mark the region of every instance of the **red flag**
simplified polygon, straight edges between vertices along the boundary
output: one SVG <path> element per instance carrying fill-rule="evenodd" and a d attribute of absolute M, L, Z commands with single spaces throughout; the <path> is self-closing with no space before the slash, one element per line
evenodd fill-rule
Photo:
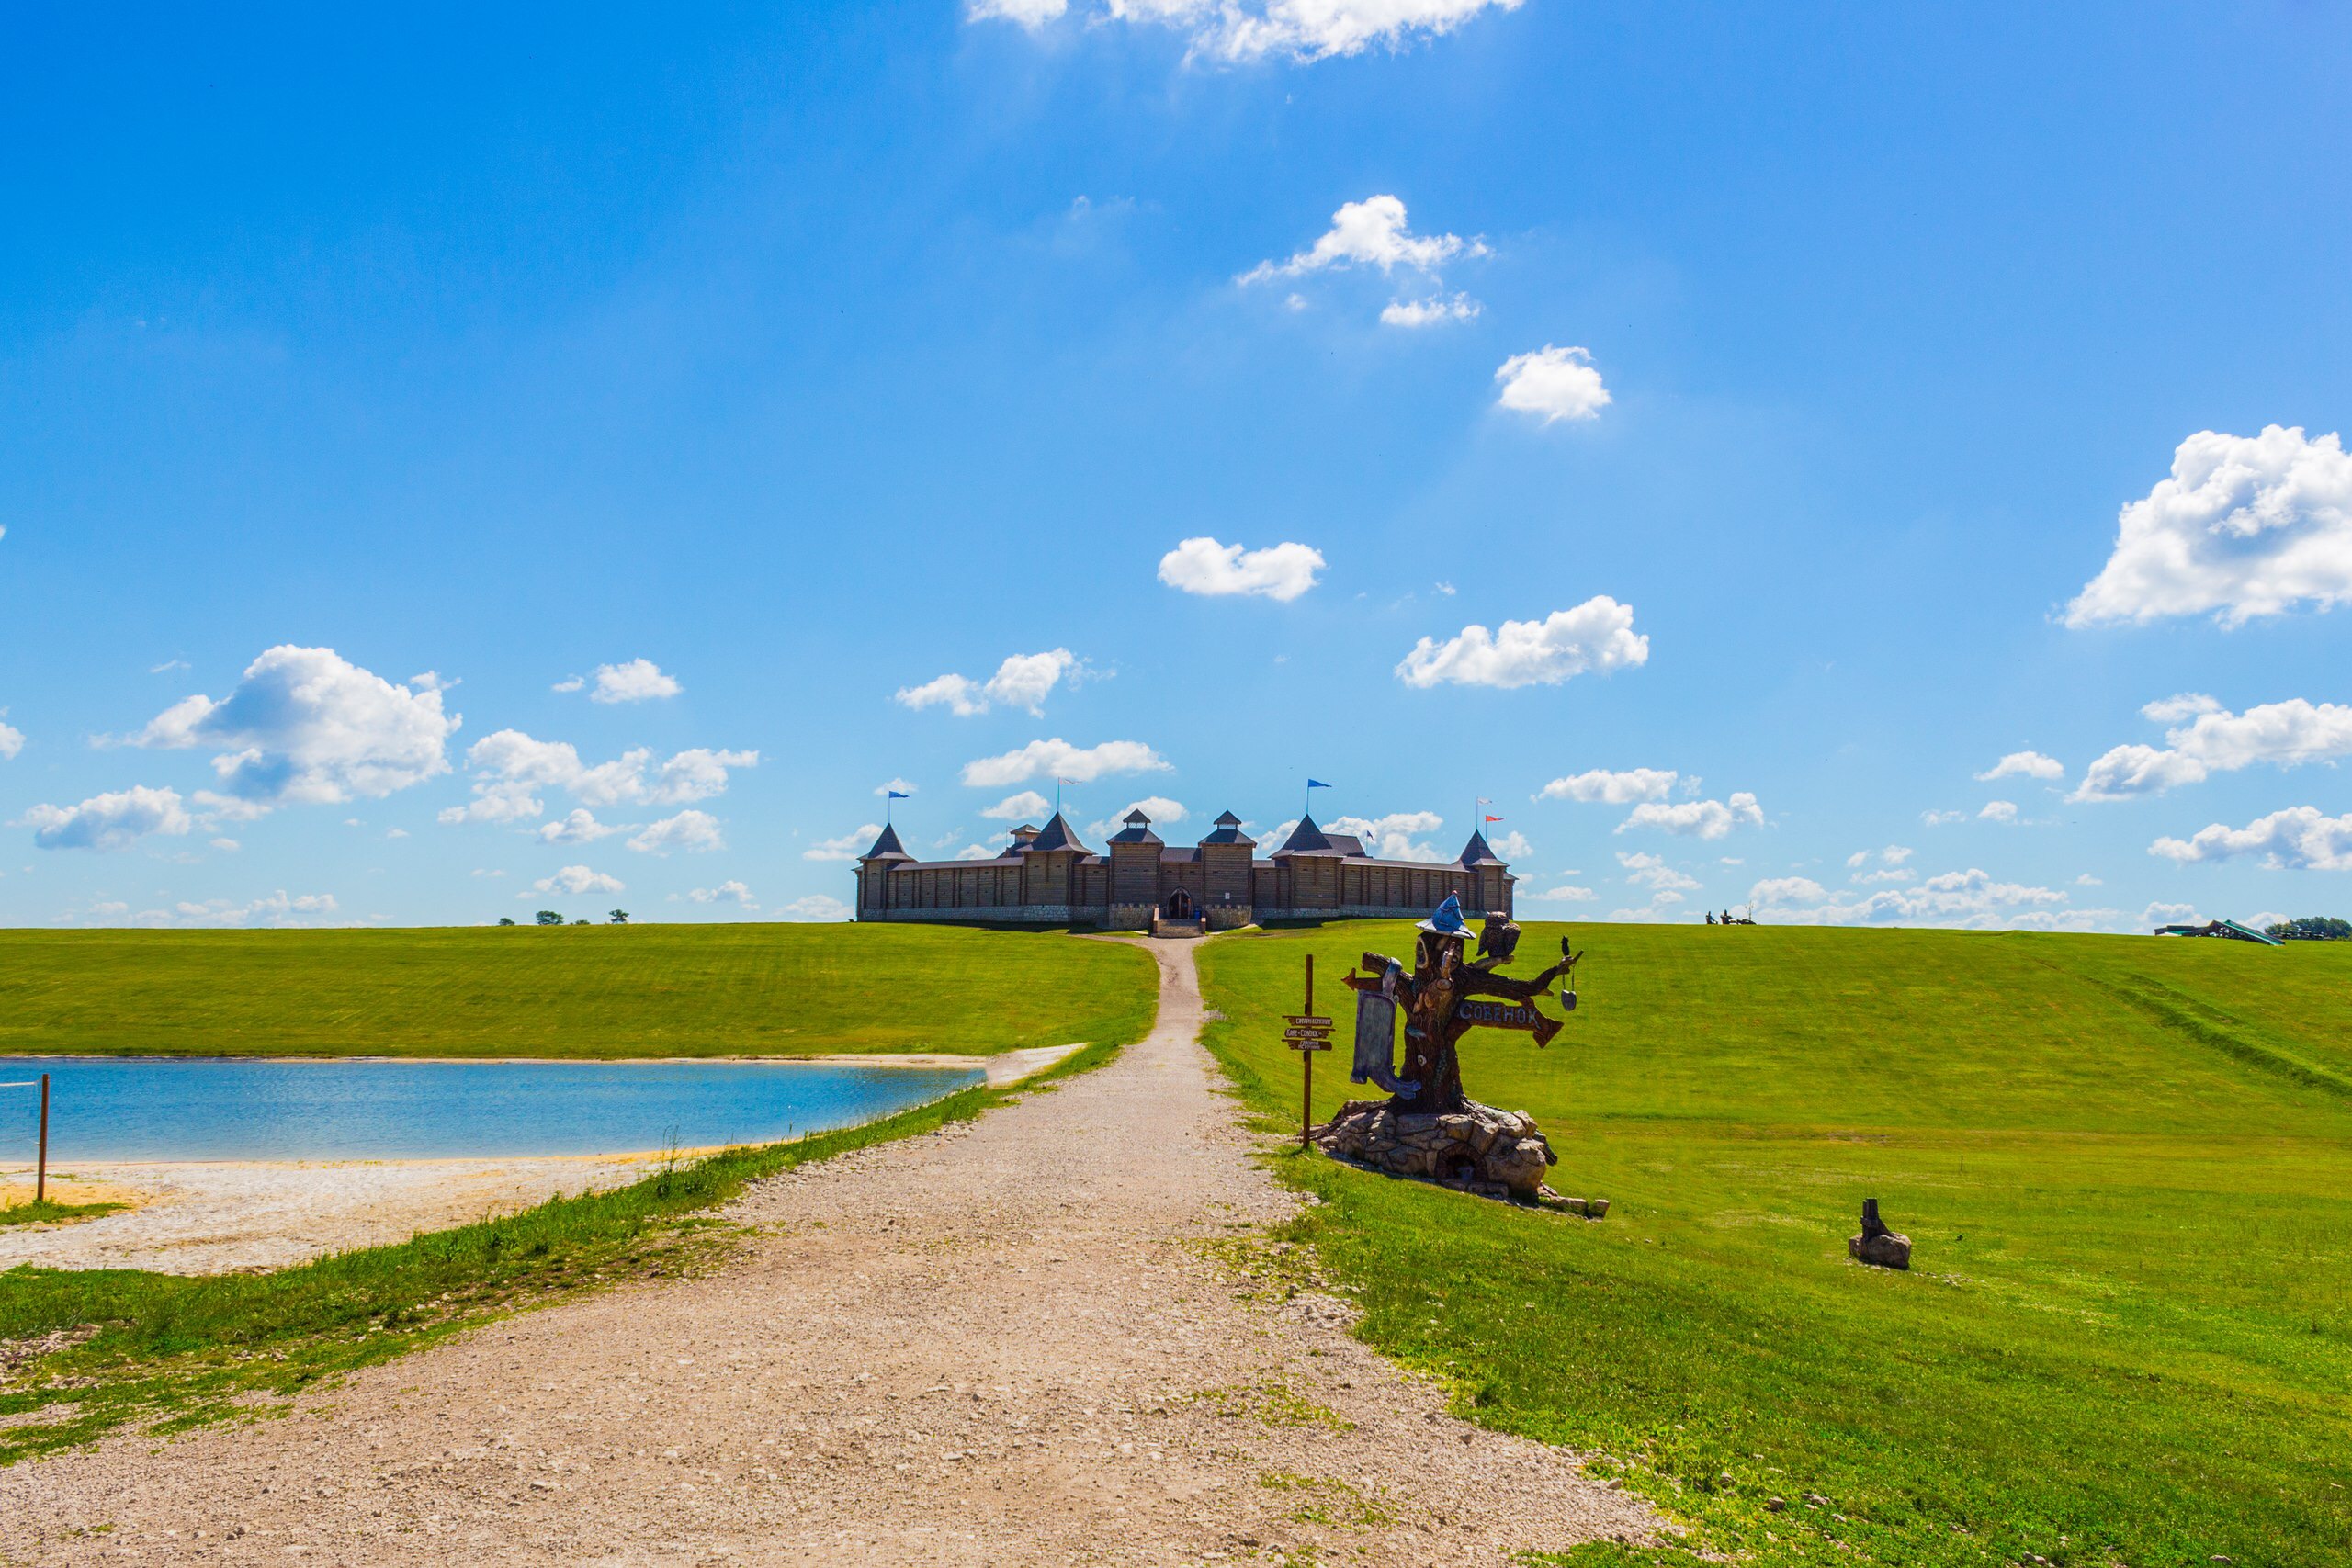
<path fill-rule="evenodd" d="M 1494 823 L 1502 821 L 1506 818 L 1498 816 L 1489 815 L 1483 818 L 1483 821 L 1487 823 Z"/>

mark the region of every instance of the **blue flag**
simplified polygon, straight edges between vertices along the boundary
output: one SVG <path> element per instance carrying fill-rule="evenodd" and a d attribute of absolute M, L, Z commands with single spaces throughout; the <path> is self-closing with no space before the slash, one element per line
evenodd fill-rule
<path fill-rule="evenodd" d="M 1307 788 L 1326 788 L 1334 787 L 1325 783 L 1310 778 L 1307 782 Z"/>
<path fill-rule="evenodd" d="M 910 795 L 907 793 L 894 790 L 887 791 L 887 798 L 891 800 L 910 798 Z"/>

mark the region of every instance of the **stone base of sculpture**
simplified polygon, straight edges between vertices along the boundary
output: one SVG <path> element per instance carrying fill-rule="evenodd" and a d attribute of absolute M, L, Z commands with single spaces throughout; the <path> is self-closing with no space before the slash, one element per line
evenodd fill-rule
<path fill-rule="evenodd" d="M 1849 1258 L 1870 1266 L 1905 1270 L 1909 1269 L 1912 1248 L 1908 1235 L 1891 1231 L 1881 1219 L 1877 1199 L 1865 1200 L 1860 1234 L 1849 1238 Z"/>
<path fill-rule="evenodd" d="M 1388 1174 L 1419 1179 L 1478 1195 L 1555 1205 L 1596 1217 L 1607 1211 L 1606 1200 L 1566 1200 L 1545 1185 L 1545 1178 L 1557 1157 L 1532 1117 L 1468 1101 L 1461 1111 L 1437 1114 L 1399 1113 L 1391 1100 L 1349 1101 L 1329 1122 L 1311 1130 L 1311 1140 L 1333 1157 Z"/>

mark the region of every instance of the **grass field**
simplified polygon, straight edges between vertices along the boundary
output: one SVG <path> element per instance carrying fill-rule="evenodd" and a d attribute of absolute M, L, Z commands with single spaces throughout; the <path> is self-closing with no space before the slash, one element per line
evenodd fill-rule
<path fill-rule="evenodd" d="M 1546 1053 L 1521 1034 L 1481 1031 L 1465 1043 L 1464 1077 L 1474 1098 L 1538 1115 L 1561 1156 L 1555 1188 L 1614 1201 L 1607 1221 L 1589 1224 L 1285 1155 L 1283 1172 L 1328 1200 L 1295 1227 L 1327 1277 L 1359 1293 L 1372 1343 L 1453 1381 L 1464 1409 L 1487 1424 L 1588 1449 L 1699 1529 L 1690 1544 L 1775 1563 L 2202 1565 L 2352 1562 L 2352 947 L 2018 934 L 1585 926 L 1580 1010 Z M 1301 953 L 1316 953 L 1324 1011 L 1348 999 L 1333 984 L 1363 949 L 1409 954 L 1408 927 L 1362 925 L 1217 940 L 1202 953 L 1213 1045 L 1259 1109 L 1295 1126 L 1299 1071 L 1273 1017 L 1297 1008 Z M 1911 1274 L 1862 1269 L 1844 1257 L 1865 1195 L 1917 1244 Z M 1690 1562 L 1683 1552 L 1588 1547 L 1571 1562 Z M 1321 1114 L 1350 1093 L 1337 1051 L 1317 1075 Z M 1531 926 L 1517 973 L 1539 967 L 1563 928 Z"/>
<path fill-rule="evenodd" d="M 978 1055 L 1029 1045 L 1139 1039 L 1153 1013 L 1157 980 L 1148 956 L 1129 947 L 1053 934 L 946 928 L 770 924 L 287 931 L 0 931 L 0 1053 L 615 1057 L 934 1051 Z"/>

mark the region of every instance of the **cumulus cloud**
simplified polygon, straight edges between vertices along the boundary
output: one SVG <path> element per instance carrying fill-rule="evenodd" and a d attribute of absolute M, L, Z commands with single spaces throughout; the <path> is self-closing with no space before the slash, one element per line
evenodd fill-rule
<path fill-rule="evenodd" d="M 537 880 L 530 889 L 516 896 L 526 898 L 535 894 L 567 894 L 575 896 L 592 892 L 617 894 L 625 890 L 625 885 L 616 878 L 594 871 L 584 865 L 568 865 L 547 877 Z"/>
<path fill-rule="evenodd" d="M 2197 906 L 2191 903 L 2155 901 L 2148 904 L 2143 910 L 2138 924 L 2153 927 L 2178 923 L 2197 923 L 2199 918 Z"/>
<path fill-rule="evenodd" d="M 328 804 L 390 795 L 450 771 L 444 746 L 463 720 L 443 711 L 442 691 L 393 683 L 344 660 L 330 649 L 282 645 L 265 651 L 246 668 L 240 684 L 222 701 L 194 694 L 159 714 L 131 742 L 148 748 L 218 748 L 211 764 L 225 795 L 199 800 L 234 819 L 249 819 L 284 804 Z"/>
<path fill-rule="evenodd" d="M 657 763 L 651 749 L 633 749 L 612 761 L 585 765 L 571 743 L 538 740 L 519 730 L 504 729 L 478 740 L 467 752 L 474 798 L 468 805 L 443 809 L 438 819 L 445 824 L 519 821 L 543 814 L 543 792 L 560 788 L 589 806 L 685 804 L 720 795 L 728 785 L 729 770 L 757 765 L 758 751 L 690 749 Z"/>
<path fill-rule="evenodd" d="M 978 812 L 983 818 L 1004 821 L 1042 820 L 1052 809 L 1051 802 L 1036 791 L 1021 791 Z"/>
<path fill-rule="evenodd" d="M 1034 715 L 1041 715 L 1044 701 L 1057 684 L 1067 677 L 1074 685 L 1083 676 L 1084 665 L 1069 649 L 1057 648 L 1045 652 L 1012 655 L 1003 660 L 993 675 L 982 682 L 955 673 L 944 674 L 920 685 L 899 689 L 894 700 L 912 709 L 945 705 L 958 716 L 983 715 L 997 704 L 1023 708 Z"/>
<path fill-rule="evenodd" d="M 1547 902 L 1587 902 L 1594 900 L 1597 897 L 1595 890 L 1589 887 L 1563 883 L 1549 889 L 1524 895 L 1531 899 Z"/>
<path fill-rule="evenodd" d="M 2251 439 L 2203 430 L 2177 446 L 2169 477 L 2121 510 L 2117 541 L 2108 563 L 2067 607 L 2064 623 L 2074 627 L 2211 612 L 2227 627 L 2308 604 L 2323 610 L 2352 598 L 2352 462 L 2336 434 L 2308 440 L 2302 428 L 2271 425 Z"/>
<path fill-rule="evenodd" d="M 2270 813 L 2240 829 L 2215 822 L 2186 840 L 2168 837 L 2156 839 L 2148 852 L 2183 864 L 2245 856 L 2257 856 L 2270 868 L 2352 872 L 2352 813 L 2330 818 L 2314 807 L 2303 806 Z"/>
<path fill-rule="evenodd" d="M 1697 890 L 1701 885 L 1699 881 L 1675 869 L 1660 856 L 1645 852 L 1621 852 L 1615 858 L 1627 874 L 1624 879 L 1628 884 L 1648 887 L 1659 892 L 1685 892 Z"/>
<path fill-rule="evenodd" d="M 1255 595 L 1289 603 L 1314 588 L 1327 562 L 1319 551 L 1303 544 L 1288 541 L 1251 551 L 1204 536 L 1184 539 L 1160 559 L 1157 572 L 1160 582 L 1182 592 L 1204 596 Z"/>
<path fill-rule="evenodd" d="M 886 798 L 893 794 L 910 796 L 916 793 L 917 786 L 903 778 L 894 778 L 882 784 L 876 786 L 873 792 L 876 796 Z"/>
<path fill-rule="evenodd" d="M 4 722 L 0 722 L 0 760 L 13 760 L 20 753 L 24 744 L 24 737 L 21 731 Z M 4 720 L 6 709 L 0 709 L 0 720 Z"/>
<path fill-rule="evenodd" d="M 1310 246 L 1283 262 L 1263 261 L 1236 280 L 1246 286 L 1283 277 L 1295 277 L 1331 269 L 1373 265 L 1387 276 L 1399 266 L 1431 274 L 1443 263 L 1457 256 L 1488 254 L 1484 243 L 1453 234 L 1418 235 L 1410 231 L 1405 203 L 1394 195 L 1377 194 L 1360 201 L 1346 202 L 1334 213 L 1330 228 Z"/>
<path fill-rule="evenodd" d="M 638 657 L 624 663 L 600 665 L 594 672 L 594 688 L 589 694 L 591 702 L 611 705 L 675 697 L 683 690 L 681 683 L 649 660 Z"/>
<path fill-rule="evenodd" d="M 702 905 L 733 905 L 748 912 L 756 911 L 759 907 L 747 885 L 741 880 L 729 879 L 713 887 L 690 889 L 685 896 L 688 900 Z"/>
<path fill-rule="evenodd" d="M 1978 782 L 1990 782 L 2011 775 L 2043 780 L 2062 780 L 2065 771 L 2063 762 L 2034 750 L 2023 750 L 2006 754 L 1989 770 L 1973 775 Z"/>
<path fill-rule="evenodd" d="M 1778 924 L 1875 925 L 1879 924 L 2066 930 L 2102 929 L 2120 913 L 2111 909 L 2068 910 L 2066 894 L 2047 887 L 1997 881 L 1980 869 L 1932 875 L 1917 886 L 1889 888 L 1851 898 L 1831 894 L 1811 879 L 1796 876 L 1767 879 L 1753 886 L 1748 896 L 1752 909 Z"/>
<path fill-rule="evenodd" d="M 1424 811 L 1388 814 L 1377 818 L 1339 817 L 1329 825 L 1331 830 L 1360 837 L 1365 843 L 1367 852 L 1378 858 L 1442 863 L 1453 858 L 1432 847 L 1417 840 L 1413 835 L 1433 832 L 1442 827 L 1443 819 L 1438 814 Z"/>
<path fill-rule="evenodd" d="M 693 852 L 705 852 L 724 848 L 718 819 L 701 810 L 690 808 L 645 826 L 626 841 L 628 849 L 641 852 L 667 853 L 672 848 Z"/>
<path fill-rule="evenodd" d="M 2188 719 L 2166 731 L 2165 750 L 2136 743 L 2115 747 L 2092 762 L 2070 800 L 2108 801 L 2156 793 L 2260 763 L 2291 767 L 2352 754 L 2352 705 L 2292 699 L 2232 713 L 2210 695 L 2185 694 L 2146 705 L 2143 715 L 2160 723 Z"/>
<path fill-rule="evenodd" d="M 257 922 L 280 927 L 317 923 L 302 917 L 334 914 L 338 908 L 337 899 L 331 894 L 291 896 L 283 889 L 241 905 L 227 899 L 177 902 L 169 909 L 142 911 L 137 919 L 150 925 L 233 927 Z"/>
<path fill-rule="evenodd" d="M 134 786 L 124 791 L 98 794 L 69 807 L 45 804 L 29 807 L 17 825 L 33 829 L 35 844 L 41 849 L 121 850 L 147 835 L 183 836 L 195 826 L 178 793 L 171 789 Z"/>
<path fill-rule="evenodd" d="M 1421 299 L 1394 299 L 1384 308 L 1379 318 L 1383 324 L 1411 329 L 1472 320 L 1480 314 L 1482 306 L 1464 293 L 1457 292 L 1450 298 L 1439 295 Z"/>
<path fill-rule="evenodd" d="M 1533 854 L 1533 846 L 1524 834 L 1514 829 L 1488 839 L 1489 846 L 1498 857 L 1510 862 L 1522 862 Z"/>
<path fill-rule="evenodd" d="M 1966 813 L 1957 810 L 1929 809 L 1922 813 L 1922 823 L 1930 828 L 1956 823 L 1966 820 Z"/>
<path fill-rule="evenodd" d="M 1450 683 L 1513 689 L 1537 683 L 1558 684 L 1585 672 L 1605 673 L 1646 662 L 1649 638 L 1633 632 L 1633 608 L 1600 594 L 1571 609 L 1556 611 L 1542 621 L 1504 621 L 1498 634 L 1475 623 L 1442 643 L 1424 636 L 1395 669 L 1399 679 L 1418 689 Z"/>
<path fill-rule="evenodd" d="M 1737 826 L 1762 827 L 1764 818 L 1756 796 L 1748 792 L 1735 792 L 1724 801 L 1706 799 L 1668 803 L 1650 801 L 1636 806 L 1616 830 L 1620 833 L 1638 828 L 1656 828 L 1675 834 L 1710 840 L 1724 838 Z"/>
<path fill-rule="evenodd" d="M 1020 784 L 1041 778 L 1059 778 L 1081 784 L 1114 774 L 1172 771 L 1171 765 L 1146 744 L 1128 740 L 1107 741 L 1090 748 L 1079 748 L 1058 738 L 1035 741 L 1015 750 L 966 763 L 960 773 L 962 784 L 973 787 L 993 787 Z"/>
<path fill-rule="evenodd" d="M 545 824 L 536 830 L 537 838 L 548 844 L 588 842 L 627 830 L 626 827 L 601 823 L 584 807 L 572 809 L 564 818 Z"/>
<path fill-rule="evenodd" d="M 780 910 L 783 917 L 790 920 L 826 922 L 849 920 L 855 911 L 850 905 L 837 898 L 824 895 L 812 895 L 789 902 Z"/>
<path fill-rule="evenodd" d="M 871 846 L 882 832 L 883 825 L 868 823 L 837 838 L 819 840 L 802 852 L 805 860 L 820 862 L 854 862 Z"/>
<path fill-rule="evenodd" d="M 1977 814 L 1978 819 L 2004 823 L 2013 823 L 2018 819 L 2018 808 L 2013 802 L 1996 799 L 1986 803 Z"/>
<path fill-rule="evenodd" d="M 1156 828 L 1167 828 L 1186 820 L 1188 810 L 1182 803 L 1168 797 L 1153 795 L 1135 800 L 1110 816 L 1089 826 L 1088 831 L 1097 838 L 1106 839 L 1125 829 L 1124 817 L 1138 808 L 1148 817 Z"/>
<path fill-rule="evenodd" d="M 1638 768 L 1619 772 L 1595 770 L 1555 779 L 1544 785 L 1535 799 L 1563 799 L 1615 806 L 1664 799 L 1671 792 L 1679 775 L 1673 770 Z"/>
<path fill-rule="evenodd" d="M 1510 356 L 1494 374 L 1500 387 L 1498 406 L 1537 415 L 1545 425 L 1560 420 L 1592 420 L 1613 400 L 1586 349 L 1579 346 L 1561 347 L 1547 344 L 1540 350 Z"/>

